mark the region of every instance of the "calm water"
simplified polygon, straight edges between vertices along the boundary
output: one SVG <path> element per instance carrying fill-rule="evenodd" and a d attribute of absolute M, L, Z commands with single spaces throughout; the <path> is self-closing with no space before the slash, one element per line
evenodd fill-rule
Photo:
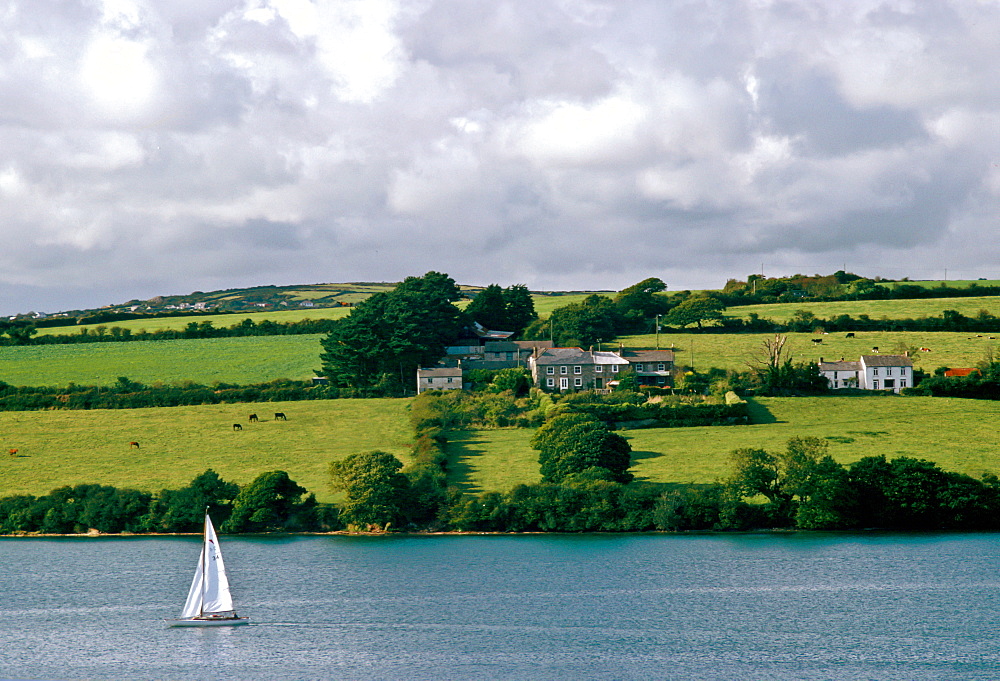
<path fill-rule="evenodd" d="M 255 624 L 235 629 L 168 629 L 161 620 L 180 611 L 199 552 L 198 540 L 187 538 L 0 539 L 0 678 L 33 679 L 745 679 L 994 679 L 1000 677 L 1000 535 L 861 535 L 599 536 L 226 538 L 222 540 L 239 607 Z"/>

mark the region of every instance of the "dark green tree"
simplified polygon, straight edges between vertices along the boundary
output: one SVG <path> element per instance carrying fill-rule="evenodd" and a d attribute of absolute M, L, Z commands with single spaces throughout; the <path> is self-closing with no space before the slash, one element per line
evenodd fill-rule
<path fill-rule="evenodd" d="M 150 513 L 145 522 L 147 531 L 158 532 L 198 532 L 203 524 L 206 508 L 220 526 L 229 517 L 232 503 L 239 493 L 239 485 L 224 481 L 214 470 L 209 469 L 193 479 L 189 485 L 178 490 L 162 490 L 151 506 Z"/>
<path fill-rule="evenodd" d="M 301 497 L 307 490 L 291 480 L 285 471 L 274 471 L 261 474 L 252 482 L 240 490 L 233 502 L 232 512 L 229 518 L 220 525 L 220 531 L 229 533 L 260 532 L 288 529 L 297 512 Z"/>
<path fill-rule="evenodd" d="M 579 303 L 575 303 L 555 309 L 547 320 L 539 320 L 530 325 L 524 334 L 530 338 L 546 339 L 551 335 L 556 346 L 578 346 L 585 347 L 593 345 L 600 341 L 610 341 L 617 337 L 617 331 L 622 324 L 620 310 L 610 298 L 592 293 Z"/>
<path fill-rule="evenodd" d="M 529 290 L 525 285 L 519 284 L 504 289 L 503 295 L 505 303 L 506 322 L 507 326 L 502 330 L 512 330 L 519 336 L 529 324 L 537 318 L 533 299 Z"/>
<path fill-rule="evenodd" d="M 505 330 L 510 330 L 508 326 L 507 305 L 503 290 L 498 284 L 490 284 L 476 295 L 466 308 L 466 314 L 472 319 L 488 329 Z"/>
<path fill-rule="evenodd" d="M 627 471 L 631 464 L 631 447 L 623 437 L 609 430 L 605 424 L 587 415 L 578 413 L 562 413 L 550 419 L 537 430 L 531 441 L 532 447 L 540 452 L 539 460 L 542 477 L 545 482 L 559 483 L 571 476 L 582 476 L 587 479 L 603 479 L 621 483 L 630 482 L 634 477 Z"/>
<path fill-rule="evenodd" d="M 410 481 L 401 471 L 403 464 L 391 454 L 379 450 L 350 455 L 329 465 L 333 489 L 345 492 L 346 502 L 342 508 L 341 517 L 345 524 L 362 527 L 386 527 L 392 524 L 398 524 L 403 520 L 406 505 L 410 496 Z"/>
<path fill-rule="evenodd" d="M 665 319 L 666 323 L 675 326 L 684 327 L 695 323 L 700 330 L 704 322 L 722 320 L 722 311 L 726 308 L 720 301 L 709 297 L 692 297 L 682 302 L 670 310 Z"/>
<path fill-rule="evenodd" d="M 446 347 L 458 339 L 467 317 L 452 303 L 462 297 L 455 282 L 444 274 L 430 272 L 422 277 L 409 277 L 389 292 L 377 293 L 353 308 L 321 342 L 323 352 L 320 356 L 323 373 L 334 386 L 363 390 L 379 389 L 397 393 L 410 389 L 417 367 L 433 365 L 444 355 Z"/>

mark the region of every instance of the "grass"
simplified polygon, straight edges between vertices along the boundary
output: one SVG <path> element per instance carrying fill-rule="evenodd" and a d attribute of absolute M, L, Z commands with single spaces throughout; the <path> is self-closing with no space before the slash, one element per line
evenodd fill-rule
<path fill-rule="evenodd" d="M 151 491 L 180 488 L 210 467 L 225 479 L 245 485 L 262 472 L 282 470 L 324 502 L 336 498 L 328 483 L 328 463 L 356 452 L 380 448 L 408 462 L 412 436 L 407 417 L 408 399 L 342 400 L 239 405 L 222 405 L 124 410 L 0 412 L 0 497 L 21 494 L 41 495 L 61 486 L 92 483 Z M 273 421 L 273 412 L 285 412 L 288 421 Z M 249 423 L 246 416 L 255 411 L 260 417 L 260 423 Z M 7 456 L 6 451 L 17 447 L 19 456 Z M 243 431 L 233 431 L 232 423 L 242 423 Z M 129 447 L 132 440 L 140 443 L 139 449 Z"/>
<path fill-rule="evenodd" d="M 1000 454 L 997 450 L 996 422 L 1000 414 L 999 403 L 945 398 L 909 398 L 874 396 L 832 396 L 809 398 L 759 398 L 751 402 L 755 422 L 748 426 L 651 429 L 622 432 L 631 442 L 636 480 L 663 483 L 709 483 L 728 475 L 728 454 L 736 448 L 759 447 L 774 451 L 783 449 L 788 439 L 797 436 L 819 437 L 828 440 L 830 454 L 841 463 L 850 463 L 862 457 L 881 454 L 889 458 L 906 456 L 934 461 L 942 468 L 977 476 L 985 472 L 1000 473 Z M 454 482 L 469 492 L 506 491 L 515 484 L 539 482 L 537 452 L 528 445 L 533 433 L 529 428 L 486 431 L 464 431 L 453 434 L 449 444 L 450 464 Z"/>
<path fill-rule="evenodd" d="M 873 319 L 890 318 L 890 319 L 932 317 L 939 317 L 944 310 L 955 310 L 968 317 L 973 317 L 981 310 L 985 310 L 995 315 L 1000 315 L 1000 297 L 992 296 L 972 297 L 888 300 L 876 301 L 850 301 L 806 302 L 740 306 L 727 308 L 724 314 L 728 317 L 739 318 L 747 318 L 751 313 L 755 313 L 761 317 L 783 322 L 792 318 L 796 312 L 802 310 L 812 312 L 816 317 L 829 318 L 844 314 L 856 318 L 863 314 Z"/>
<path fill-rule="evenodd" d="M 112 385 L 121 375 L 145 384 L 160 382 L 169 384 L 189 380 L 208 385 L 218 382 L 245 384 L 264 382 L 280 378 L 309 379 L 320 366 L 320 334 L 130 342 L 114 342 L 64 345 L 0 346 L 0 379 L 11 385 L 64 386 L 71 382 L 81 385 Z"/>
<path fill-rule="evenodd" d="M 248 318 L 258 324 L 265 321 L 280 323 L 290 323 L 306 320 L 337 319 L 348 315 L 351 307 L 334 307 L 246 313 L 203 315 L 127 320 L 103 323 L 40 328 L 37 335 L 77 335 L 84 329 L 90 331 L 98 327 L 109 329 L 115 327 L 129 330 L 134 334 L 144 331 L 150 333 L 169 330 L 178 331 L 185 329 L 190 322 L 200 323 L 209 322 L 216 328 L 227 328 L 241 323 Z"/>
<path fill-rule="evenodd" d="M 883 355 L 898 348 L 928 348 L 931 352 L 918 352 L 912 357 L 917 367 L 929 372 L 940 366 L 959 367 L 973 367 L 990 353 L 996 356 L 1000 335 L 993 339 L 988 336 L 978 337 L 974 334 L 946 332 L 857 332 L 854 338 L 847 338 L 845 333 L 822 335 L 807 333 L 788 333 L 786 347 L 795 362 L 840 359 L 857 360 L 861 354 L 872 354 L 872 348 L 877 346 Z M 746 370 L 748 362 L 755 357 L 759 357 L 764 339 L 773 338 L 774 334 L 716 334 L 710 333 L 670 334 L 660 333 L 659 348 L 674 348 L 676 365 L 693 366 L 702 371 L 713 367 L 736 370 Z M 627 347 L 654 348 L 656 341 L 655 334 L 623 337 L 620 342 Z M 823 343 L 814 343 L 813 339 L 821 339 Z"/>

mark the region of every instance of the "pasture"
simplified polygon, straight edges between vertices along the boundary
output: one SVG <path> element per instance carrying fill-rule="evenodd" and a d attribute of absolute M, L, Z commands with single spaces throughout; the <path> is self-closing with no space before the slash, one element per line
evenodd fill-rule
<path fill-rule="evenodd" d="M 817 317 L 828 319 L 845 314 L 855 318 L 865 314 L 873 319 L 887 318 L 891 319 L 931 317 L 939 317 L 944 310 L 954 310 L 968 317 L 975 317 L 980 310 L 984 310 L 996 316 L 1000 316 L 1000 297 L 994 296 L 971 297 L 859 301 L 802 302 L 730 307 L 725 310 L 724 316 L 735 318 L 748 318 L 751 313 L 779 322 L 787 322 L 800 310 L 811 312 Z"/>
<path fill-rule="evenodd" d="M 45 386 L 64 386 L 68 384 L 110 386 L 121 376 L 146 384 L 160 383 L 171 384 L 191 381 L 207 385 L 220 382 L 242 384 L 261 383 L 280 378 L 309 380 L 320 367 L 321 334 L 154 341 L 112 342 L 62 345 L 0 346 L 0 380 L 12 385 Z"/>
<path fill-rule="evenodd" d="M 90 483 L 150 491 L 179 488 L 210 467 L 225 479 L 245 485 L 262 472 L 285 469 L 291 478 L 325 502 L 336 498 L 329 486 L 328 466 L 330 462 L 360 451 L 382 449 L 408 462 L 413 437 L 407 419 L 408 399 L 348 400 L 307 401 L 122 410 L 0 412 L 0 497 L 21 494 L 41 495 L 61 486 Z M 287 422 L 274 419 L 274 412 L 287 414 Z M 259 421 L 251 424 L 248 414 L 257 413 Z M 241 423 L 242 431 L 233 430 L 233 423 Z M 11 449 L 17 449 L 16 457 L 6 454 Z"/>
<path fill-rule="evenodd" d="M 843 332 L 826 334 L 788 333 L 785 347 L 795 362 L 817 362 L 821 357 L 827 360 L 857 360 L 861 354 L 872 354 L 872 347 L 878 347 L 881 354 L 892 353 L 902 348 L 928 348 L 930 352 L 917 352 L 912 357 L 916 367 L 930 373 L 939 366 L 972 367 L 989 355 L 998 356 L 999 335 L 993 339 L 988 336 L 976 337 L 976 334 L 945 332 L 856 332 L 854 338 L 847 338 Z M 713 367 L 734 370 L 747 370 L 750 360 L 761 357 L 764 339 L 774 338 L 774 334 L 730 334 L 706 333 L 667 334 L 659 334 L 659 348 L 664 349 L 674 348 L 676 366 L 693 366 L 702 372 Z M 622 337 L 621 342 L 625 347 L 653 348 L 656 342 L 655 334 Z M 609 344 L 603 344 L 604 350 L 610 349 Z"/>
<path fill-rule="evenodd" d="M 827 439 L 830 453 L 840 463 L 849 463 L 865 456 L 884 455 L 888 458 L 905 456 L 933 461 L 943 468 L 977 477 L 984 473 L 1000 473 L 1000 437 L 996 431 L 1000 420 L 1000 404 L 994 402 L 939 398 L 910 398 L 883 396 L 832 396 L 804 398 L 758 398 L 751 401 L 754 424 L 745 426 L 681 428 L 622 431 L 632 445 L 633 469 L 637 480 L 662 483 L 709 483 L 728 475 L 728 454 L 740 447 L 760 447 L 774 452 L 784 449 L 787 440 L 797 435 Z M 527 429 L 464 431 L 453 433 L 449 446 L 449 465 L 454 482 L 468 491 L 504 491 L 516 484 L 539 482 L 537 452 L 528 445 L 534 431 Z"/>

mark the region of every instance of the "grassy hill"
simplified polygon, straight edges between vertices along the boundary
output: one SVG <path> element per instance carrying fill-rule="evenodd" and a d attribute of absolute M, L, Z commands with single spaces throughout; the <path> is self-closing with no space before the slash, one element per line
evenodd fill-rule
<path fill-rule="evenodd" d="M 332 500 L 327 471 L 330 462 L 356 452 L 379 448 L 407 461 L 412 438 L 407 419 L 408 400 L 380 399 L 266 403 L 249 405 L 223 405 L 123 410 L 0 412 L 0 448 L 18 448 L 18 457 L 0 457 L 0 497 L 21 494 L 42 495 L 57 487 L 90 482 L 151 491 L 181 487 L 209 467 L 225 479 L 243 484 L 265 471 L 283 470 L 322 500 Z M 273 412 L 285 412 L 288 421 L 273 421 Z M 247 417 L 250 412 L 259 414 L 260 423 L 249 423 Z M 241 423 L 243 431 L 233 431 L 233 423 Z M 132 441 L 140 442 L 138 449 L 129 446 Z"/>
<path fill-rule="evenodd" d="M 789 437 L 808 436 L 828 439 L 831 455 L 841 463 L 849 463 L 864 456 L 884 454 L 888 458 L 906 456 L 934 461 L 943 468 L 978 476 L 986 472 L 1000 474 L 1000 453 L 995 425 L 1000 414 L 1000 403 L 942 398 L 910 398 L 875 396 L 833 396 L 808 398 L 758 398 L 751 401 L 754 424 L 746 426 L 685 428 L 624 431 L 633 449 L 633 472 L 639 480 L 652 482 L 707 483 L 728 475 L 727 454 L 740 447 L 759 447 L 774 451 L 783 449 Z M 449 445 L 450 465 L 455 482 L 470 491 L 503 490 L 514 484 L 539 482 L 537 452 L 530 448 L 531 429 L 465 431 L 455 434 Z"/>
<path fill-rule="evenodd" d="M 0 496 L 46 493 L 60 486 L 86 482 L 150 490 L 181 487 L 210 466 L 226 479 L 246 484 L 261 472 L 280 469 L 325 501 L 336 499 L 328 485 L 328 463 L 355 452 L 381 448 L 407 462 L 412 436 L 407 423 L 407 400 L 378 399 L 207 406 L 127 410 L 0 412 L 0 448 L 18 448 L 20 456 L 0 458 Z M 828 439 L 832 456 L 845 464 L 866 455 L 907 456 L 932 460 L 944 468 L 978 476 L 984 472 L 1000 473 L 1000 455 L 995 428 L 1000 411 L 999 403 L 953 399 L 867 396 L 807 398 L 762 398 L 752 401 L 754 425 L 625 431 L 633 449 L 633 471 L 639 480 L 660 483 L 710 482 L 727 474 L 728 452 L 739 447 L 783 448 L 790 436 L 814 436 Z M 517 484 L 539 481 L 537 453 L 529 447 L 530 428 L 455 432 L 448 447 L 452 482 L 470 491 L 507 490 Z M 289 421 L 273 421 L 274 411 L 286 412 Z M 262 417 L 258 424 L 246 421 L 250 410 Z M 140 442 L 140 449 L 130 448 L 131 440 Z M 244 430 L 231 429 L 238 421 Z"/>
<path fill-rule="evenodd" d="M 817 317 L 827 319 L 846 314 L 856 318 L 863 314 L 873 319 L 888 318 L 894 319 L 907 318 L 935 317 L 940 316 L 943 310 L 955 310 L 968 317 L 973 317 L 982 309 L 994 315 L 1000 315 L 1000 297 L 983 297 L 974 297 L 887 300 L 879 301 L 843 301 L 786 303 L 766 305 L 755 305 L 732 307 L 725 311 L 724 316 L 747 319 L 751 313 L 776 321 L 788 321 L 800 310 L 811 312 Z"/>

